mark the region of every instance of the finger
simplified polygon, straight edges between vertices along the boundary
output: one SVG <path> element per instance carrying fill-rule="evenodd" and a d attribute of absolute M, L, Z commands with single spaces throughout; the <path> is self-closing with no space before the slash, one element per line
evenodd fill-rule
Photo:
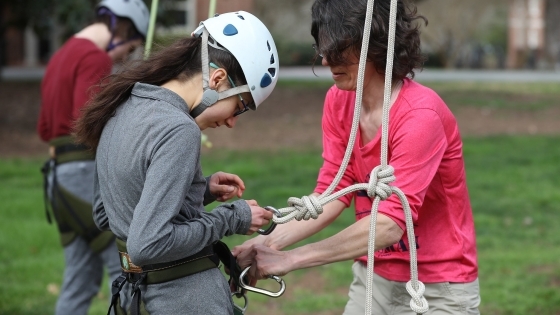
<path fill-rule="evenodd" d="M 212 174 L 209 181 L 212 183 L 218 184 L 220 183 L 220 179 L 222 175 L 223 172 L 217 172 L 213 174 Z"/>
<path fill-rule="evenodd" d="M 224 197 L 222 196 L 234 195 L 237 188 L 236 186 L 232 185 L 216 185 L 214 188 L 214 194 L 220 196 Z"/>
<path fill-rule="evenodd" d="M 250 282 L 249 280 L 250 286 L 255 287 L 257 283 L 258 279 L 251 277 L 250 278 Z"/>
<path fill-rule="evenodd" d="M 258 203 L 254 200 L 246 200 L 247 204 L 250 206 L 258 206 Z"/>
<path fill-rule="evenodd" d="M 236 246 L 231 250 L 232 256 L 237 257 L 242 251 L 241 246 Z"/>
<path fill-rule="evenodd" d="M 268 220 L 274 219 L 273 218 L 273 212 L 267 210 L 263 208 L 264 212 L 263 217 L 264 218 Z"/>
<path fill-rule="evenodd" d="M 229 194 L 224 194 L 217 197 L 216 200 L 221 201 L 219 202 L 224 202 L 234 197 L 235 195 L 236 194 L 231 194 L 231 193 Z"/>
<path fill-rule="evenodd" d="M 249 256 L 251 257 L 254 255 L 253 254 L 252 250 L 254 245 L 244 243 L 244 244 L 239 245 L 234 247 L 232 251 L 232 255 L 236 256 L 235 257 L 239 256 L 241 257 L 245 257 Z"/>
<path fill-rule="evenodd" d="M 221 183 L 226 184 L 226 183 L 232 185 L 237 186 L 240 191 L 243 192 L 246 188 L 244 184 L 244 183 L 239 176 L 233 174 L 223 173 L 221 179 Z"/>
<path fill-rule="evenodd" d="M 248 272 L 250 280 L 251 279 L 258 279 L 258 278 L 257 274 L 258 276 L 257 268 L 253 265 L 252 265 Z"/>
<path fill-rule="evenodd" d="M 226 172 L 226 177 L 228 182 L 232 183 L 236 186 L 239 187 L 239 190 L 243 191 L 245 190 L 245 186 L 243 180 L 238 176 L 234 174 L 227 174 Z"/>

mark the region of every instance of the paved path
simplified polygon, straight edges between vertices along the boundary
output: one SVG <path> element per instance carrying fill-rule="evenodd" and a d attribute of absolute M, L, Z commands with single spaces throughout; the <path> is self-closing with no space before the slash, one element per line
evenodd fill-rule
<path fill-rule="evenodd" d="M 436 70 L 426 69 L 415 76 L 418 81 L 492 81 L 525 82 L 560 82 L 560 71 L 540 71 L 518 70 Z M 280 68 L 279 74 L 281 79 L 302 80 L 331 80 L 330 72 L 328 68 L 321 66 L 316 66 L 314 75 L 311 67 L 286 67 Z M 0 80 L 20 81 L 23 80 L 40 80 L 44 73 L 44 68 L 33 68 L 8 67 L 0 69 Z"/>

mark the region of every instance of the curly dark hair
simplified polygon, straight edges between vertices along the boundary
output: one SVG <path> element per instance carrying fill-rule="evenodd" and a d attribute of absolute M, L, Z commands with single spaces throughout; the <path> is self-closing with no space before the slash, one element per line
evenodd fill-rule
<path fill-rule="evenodd" d="M 316 0 L 312 6 L 312 22 L 311 33 L 320 52 L 330 65 L 339 65 L 348 64 L 347 57 L 348 52 L 353 53 L 359 58 L 362 43 L 367 5 L 367 0 Z M 416 7 L 405 0 L 398 0 L 398 5 L 395 38 L 395 49 L 393 69 L 393 81 L 401 80 L 407 76 L 414 77 L 414 69 L 421 69 L 426 58 L 421 54 L 419 24 L 416 20 L 421 20 L 427 25 L 428 21 L 424 16 L 418 15 Z M 378 73 L 385 74 L 388 39 L 388 31 L 390 12 L 390 0 L 375 0 L 374 4 L 372 26 L 367 60 L 373 62 Z M 318 53 L 315 58 L 319 57 Z"/>

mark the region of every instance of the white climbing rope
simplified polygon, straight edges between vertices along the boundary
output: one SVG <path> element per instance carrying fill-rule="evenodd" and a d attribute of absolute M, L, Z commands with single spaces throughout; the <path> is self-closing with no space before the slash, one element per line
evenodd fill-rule
<path fill-rule="evenodd" d="M 387 164 L 389 112 L 391 101 L 392 72 L 393 66 L 397 7 L 398 0 L 391 0 L 388 44 L 382 119 L 381 164 L 373 169 L 370 175 L 369 183 L 355 184 L 330 195 L 338 185 L 347 168 L 355 142 L 361 110 L 365 72 L 374 4 L 374 0 L 368 0 L 362 46 L 360 56 L 354 114 L 348 145 L 342 162 L 336 177 L 328 188 L 319 196 L 304 196 L 300 198 L 292 197 L 288 199 L 288 207 L 279 209 L 281 217 L 274 215 L 273 221 L 278 224 L 285 223 L 294 219 L 301 220 L 317 219 L 323 211 L 322 206 L 346 194 L 360 190 L 366 190 L 369 197 L 374 198 L 370 218 L 366 295 L 366 314 L 372 315 L 373 279 L 373 271 L 376 227 L 378 208 L 380 201 L 389 198 L 393 192 L 399 197 L 405 214 L 406 227 L 409 245 L 410 259 L 411 279 L 406 285 L 406 289 L 411 296 L 410 307 L 415 313 L 422 314 L 428 312 L 428 303 L 423 296 L 425 285 L 418 280 L 416 243 L 411 212 L 406 196 L 399 188 L 389 185 L 395 180 L 394 168 Z"/>

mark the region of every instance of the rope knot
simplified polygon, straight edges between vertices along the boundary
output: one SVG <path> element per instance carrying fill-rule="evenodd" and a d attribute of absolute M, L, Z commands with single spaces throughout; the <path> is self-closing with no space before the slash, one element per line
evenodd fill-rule
<path fill-rule="evenodd" d="M 367 193 L 370 198 L 374 198 L 375 196 L 379 196 L 381 200 L 385 200 L 390 197 L 392 193 L 392 189 L 389 184 L 395 180 L 394 172 L 394 168 L 388 164 L 384 169 L 379 165 L 374 168 L 370 174 L 370 177 L 368 185 Z"/>
<path fill-rule="evenodd" d="M 406 291 L 410 294 L 412 298 L 410 302 L 410 307 L 415 313 L 422 314 L 426 313 L 430 309 L 427 301 L 423 296 L 425 289 L 425 285 L 420 281 L 418 281 L 418 290 L 415 290 L 412 284 L 412 281 L 408 281 L 406 285 Z"/>
<path fill-rule="evenodd" d="M 310 218 L 317 219 L 320 214 L 322 214 L 323 210 L 322 206 L 319 200 L 316 196 L 311 195 L 309 196 L 303 196 L 301 199 L 293 197 L 288 199 L 288 205 L 295 208 L 297 212 L 294 218 L 298 221 L 305 220 L 309 220 Z"/>

